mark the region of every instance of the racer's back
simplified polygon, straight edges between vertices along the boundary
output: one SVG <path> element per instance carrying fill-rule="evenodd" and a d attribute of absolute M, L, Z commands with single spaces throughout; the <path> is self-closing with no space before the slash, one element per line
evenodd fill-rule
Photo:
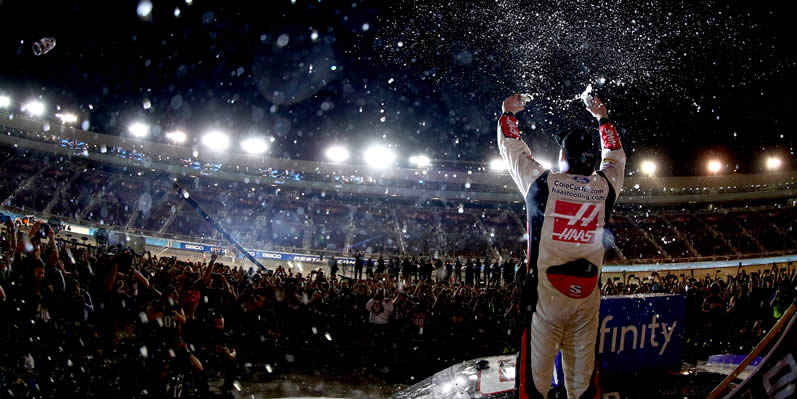
<path fill-rule="evenodd" d="M 625 166 L 625 155 L 613 124 L 604 118 L 599 122 L 602 147 L 602 157 L 600 168 L 588 176 L 549 171 L 537 162 L 521 138 L 514 115 L 504 114 L 499 121 L 498 134 L 499 150 L 508 164 L 510 174 L 526 200 L 528 240 L 529 274 L 539 293 L 547 293 L 539 301 L 567 302 L 567 298 L 574 299 L 592 298 L 588 302 L 599 301 L 597 281 L 607 248 L 611 242 L 608 220 L 622 186 Z"/>

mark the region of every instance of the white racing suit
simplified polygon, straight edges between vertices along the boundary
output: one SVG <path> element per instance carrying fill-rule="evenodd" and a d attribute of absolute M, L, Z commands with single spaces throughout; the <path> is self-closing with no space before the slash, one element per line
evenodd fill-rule
<path fill-rule="evenodd" d="M 599 122 L 602 152 L 600 169 L 587 176 L 551 172 L 536 162 L 528 146 L 521 140 L 517 119 L 507 112 L 499 120 L 497 143 L 502 156 L 507 163 L 509 173 L 526 200 L 528 241 L 528 271 L 522 294 L 521 309 L 524 314 L 522 341 L 516 369 L 516 390 L 518 398 L 545 398 L 550 388 L 555 357 L 561 351 L 568 398 L 599 398 L 596 345 L 600 299 L 598 281 L 606 250 L 611 240 L 607 225 L 611 211 L 623 184 L 626 157 L 614 125 L 605 118 Z"/>

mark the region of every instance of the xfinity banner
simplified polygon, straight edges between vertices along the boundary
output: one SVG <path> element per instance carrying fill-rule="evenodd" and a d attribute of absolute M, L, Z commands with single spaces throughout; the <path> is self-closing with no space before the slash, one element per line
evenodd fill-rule
<path fill-rule="evenodd" d="M 626 375 L 653 370 L 679 370 L 681 366 L 681 341 L 683 334 L 683 319 L 685 311 L 685 299 L 683 295 L 651 294 L 644 296 L 631 296 L 601 297 L 599 328 L 597 339 L 599 358 L 599 372 L 605 375 Z M 560 385 L 564 383 L 564 377 L 560 352 L 555 359 L 555 369 L 553 385 Z"/>
<path fill-rule="evenodd" d="M 681 344 L 684 328 L 685 299 L 683 295 L 654 294 L 641 296 L 604 297 L 601 301 L 599 327 L 597 341 L 600 366 L 600 372 L 615 375 L 655 369 L 664 370 L 678 370 L 681 366 Z"/>

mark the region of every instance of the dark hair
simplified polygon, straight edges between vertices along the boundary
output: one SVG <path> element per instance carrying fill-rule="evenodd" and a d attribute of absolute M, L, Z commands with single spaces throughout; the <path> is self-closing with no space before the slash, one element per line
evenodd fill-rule
<path fill-rule="evenodd" d="M 35 268 L 45 268 L 45 266 L 44 262 L 40 259 L 35 258 L 31 257 L 26 257 L 26 261 L 28 265 L 27 269 L 31 270 Z"/>
<path fill-rule="evenodd" d="M 175 294 L 177 291 L 176 287 L 173 285 L 169 285 L 163 290 L 162 295 L 165 299 L 165 297 L 174 292 Z"/>
<path fill-rule="evenodd" d="M 599 147 L 596 141 L 595 135 L 585 130 L 580 130 L 576 131 L 563 131 L 556 135 L 556 141 L 560 146 L 565 159 L 568 164 L 568 173 L 584 175 L 588 175 L 592 174 L 599 159 Z"/>

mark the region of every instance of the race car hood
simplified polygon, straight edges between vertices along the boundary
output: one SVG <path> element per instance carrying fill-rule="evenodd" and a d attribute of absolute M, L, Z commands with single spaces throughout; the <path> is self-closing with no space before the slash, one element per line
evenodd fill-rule
<path fill-rule="evenodd" d="M 515 384 L 515 365 L 516 357 L 512 355 L 504 355 L 466 361 L 443 370 L 424 380 L 392 396 L 392 399 L 473 399 L 487 398 L 494 399 L 510 398 L 514 392 Z"/>

